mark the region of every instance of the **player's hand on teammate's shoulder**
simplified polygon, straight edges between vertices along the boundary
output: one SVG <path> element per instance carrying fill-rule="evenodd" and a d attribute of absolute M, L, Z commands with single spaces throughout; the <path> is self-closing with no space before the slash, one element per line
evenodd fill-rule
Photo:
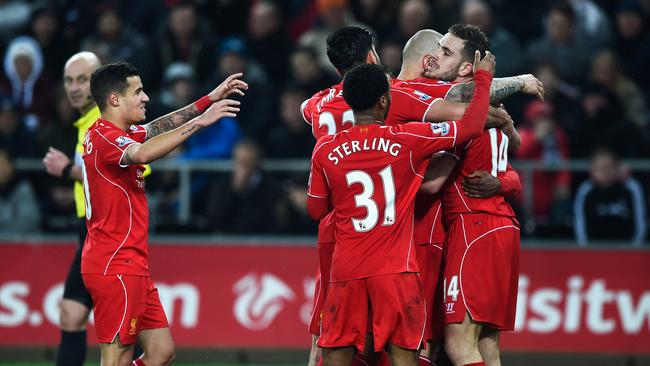
<path fill-rule="evenodd" d="M 486 171 L 476 171 L 463 180 L 462 186 L 467 196 L 474 198 L 486 198 L 491 197 L 499 193 L 501 189 L 501 181 Z"/>
<path fill-rule="evenodd" d="M 219 101 L 212 104 L 202 115 L 197 118 L 197 124 L 203 127 L 208 126 L 212 124 L 218 120 L 223 117 L 236 117 L 240 110 L 239 106 L 240 102 L 235 100 L 229 99 L 224 99 Z"/>
<path fill-rule="evenodd" d="M 493 76 L 495 71 L 496 60 L 495 56 L 490 52 L 486 51 L 485 55 L 482 60 L 480 57 L 480 52 L 477 50 L 475 53 L 474 68 L 474 72 L 480 70 L 484 70 L 488 72 Z"/>
<path fill-rule="evenodd" d="M 528 94 L 538 96 L 536 97 L 542 101 L 545 99 L 544 98 L 545 91 L 543 83 L 532 74 L 525 74 L 518 77 L 523 80 L 524 84 L 522 88 L 522 92 Z"/>
<path fill-rule="evenodd" d="M 244 91 L 249 87 L 247 83 L 240 79 L 243 75 L 243 73 L 237 73 L 229 76 L 211 92 L 208 95 L 211 101 L 217 102 L 233 94 L 236 94 L 241 96 L 245 95 Z"/>

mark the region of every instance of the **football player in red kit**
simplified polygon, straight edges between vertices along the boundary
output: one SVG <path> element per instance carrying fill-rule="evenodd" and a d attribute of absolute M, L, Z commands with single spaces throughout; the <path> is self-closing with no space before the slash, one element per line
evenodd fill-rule
<path fill-rule="evenodd" d="M 415 239 L 418 251 L 418 257 L 425 294 L 429 303 L 429 325 L 425 338 L 428 343 L 419 356 L 423 365 L 430 364 L 437 357 L 435 344 L 441 340 L 444 326 L 442 308 L 442 282 L 440 278 L 441 273 L 442 247 L 445 236 L 445 229 L 443 224 L 440 194 L 425 193 L 429 190 L 439 190 L 444 178 L 436 183 L 427 182 L 428 188 L 419 193 L 416 199 L 415 215 L 416 219 L 415 230 Z M 434 98 L 443 98 L 447 100 L 466 101 L 472 96 L 474 86 L 472 81 L 459 82 L 453 81 L 442 81 L 428 77 L 430 70 L 433 56 L 443 35 L 433 30 L 425 29 L 419 31 L 409 39 L 403 50 L 403 62 L 398 79 L 402 82 L 398 85 L 421 90 Z M 540 81 L 531 74 L 493 79 L 490 96 L 493 103 L 516 92 L 531 94 L 543 99 L 544 88 Z M 498 178 L 489 179 L 484 175 L 481 180 L 468 180 L 467 184 L 481 184 L 475 188 L 486 194 L 497 194 L 496 185 L 500 184 Z M 509 135 L 511 149 L 516 148 L 520 141 L 511 120 L 508 124 L 500 128 Z M 506 181 L 519 182 L 514 170 L 506 174 Z M 435 166 L 437 160 L 445 157 L 440 157 L 430 164 Z"/>
<path fill-rule="evenodd" d="M 170 365 L 174 356 L 174 346 L 168 324 L 157 291 L 149 275 L 148 258 L 148 210 L 144 184 L 144 165 L 167 154 L 196 132 L 225 116 L 234 117 L 239 110 L 239 102 L 223 98 L 232 93 L 242 94 L 247 84 L 238 79 L 242 74 L 233 74 L 208 95 L 194 103 L 144 125 L 137 124 L 145 119 L 145 107 L 148 100 L 137 70 L 129 64 L 108 64 L 96 70 L 91 76 L 90 87 L 92 96 L 99 108 L 101 116 L 88 130 L 85 137 L 82 168 L 86 218 L 88 231 L 82 254 L 81 271 L 84 283 L 92 299 L 95 326 L 101 353 L 101 365 L 130 365 L 136 340 L 143 346 L 144 354 L 133 362 L 134 365 Z"/>
<path fill-rule="evenodd" d="M 444 247 L 444 267 L 443 285 L 445 328 L 445 349 L 453 365 L 500 365 L 498 342 L 500 331 L 514 329 L 518 277 L 519 245 L 519 225 L 511 208 L 503 196 L 519 193 L 521 186 L 517 175 L 506 175 L 511 169 L 507 161 L 509 140 L 503 131 L 488 128 L 481 136 L 455 148 L 452 152 L 460 159 L 443 189 L 443 214 L 448 230 Z M 475 26 L 455 24 L 440 41 L 440 48 L 433 53 L 431 75 L 442 80 L 462 82 L 472 79 L 472 67 L 470 55 L 476 52 L 487 52 L 489 45 L 486 36 Z M 500 194 L 488 198 L 482 197 L 482 192 L 473 188 L 473 184 L 487 175 L 497 177 L 502 185 Z"/>

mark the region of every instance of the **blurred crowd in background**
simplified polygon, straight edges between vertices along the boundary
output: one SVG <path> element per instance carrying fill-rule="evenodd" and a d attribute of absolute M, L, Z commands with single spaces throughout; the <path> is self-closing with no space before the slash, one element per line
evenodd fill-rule
<path fill-rule="evenodd" d="M 620 239 L 638 244 L 645 240 L 648 173 L 630 171 L 620 160 L 650 157 L 649 97 L 650 87 L 650 0 L 439 0 L 435 1 L 415 0 L 206 0 L 186 1 L 170 0 L 116 1 L 52 0 L 48 1 L 0 0 L 0 54 L 4 58 L 0 81 L 0 232 L 68 232 L 74 224 L 72 182 L 14 170 L 13 161 L 18 158 L 42 158 L 50 145 L 73 156 L 76 134 L 72 123 L 79 115 L 68 103 L 61 83 L 64 61 L 79 49 L 95 52 L 103 62 L 129 61 L 140 70 L 146 93 L 152 98 L 147 113 L 148 121 L 187 104 L 214 88 L 227 75 L 241 71 L 251 87 L 242 101 L 242 111 L 236 119 L 226 119 L 195 136 L 166 159 L 185 161 L 208 159 L 234 159 L 232 173 L 196 173 L 192 175 L 192 220 L 178 223 L 178 174 L 155 171 L 147 180 L 153 232 L 275 234 L 316 234 L 316 224 L 306 216 L 306 174 L 271 173 L 260 170 L 261 159 L 309 159 L 315 140 L 300 113 L 300 103 L 317 91 L 341 81 L 325 55 L 326 36 L 345 25 L 365 26 L 377 36 L 377 49 L 383 64 L 396 75 L 400 67 L 402 46 L 418 30 L 429 27 L 444 34 L 449 26 L 460 21 L 477 25 L 487 34 L 497 61 L 497 77 L 533 72 L 546 87 L 545 103 L 525 96 L 510 97 L 505 103 L 522 135 L 522 147 L 509 157 L 511 161 L 540 161 L 551 167 L 571 159 L 593 159 L 591 173 L 578 173 L 567 170 L 534 173 L 534 217 L 521 217 L 525 235 L 548 238 L 575 238 L 581 245 L 595 239 Z"/>

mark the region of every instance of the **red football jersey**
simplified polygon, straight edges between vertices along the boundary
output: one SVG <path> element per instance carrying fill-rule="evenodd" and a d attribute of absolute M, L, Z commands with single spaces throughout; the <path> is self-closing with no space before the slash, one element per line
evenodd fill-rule
<path fill-rule="evenodd" d="M 303 102 L 301 106 L 301 112 L 305 121 L 311 125 L 312 133 L 317 140 L 326 135 L 333 135 L 354 126 L 354 116 L 352 110 L 345 101 L 343 97 L 343 82 L 326 89 L 322 90 Z M 387 125 L 408 123 L 406 122 L 423 120 L 430 105 L 435 99 L 421 92 L 412 89 L 398 86 L 402 82 L 393 78 L 391 82 L 391 94 L 392 102 L 386 122 Z M 318 238 L 319 243 L 329 243 L 335 241 L 334 233 L 335 225 L 333 212 L 320 220 Z"/>
<path fill-rule="evenodd" d="M 456 82 L 450 82 L 433 79 L 423 77 L 410 80 L 399 81 L 399 82 L 396 86 L 418 90 L 425 93 L 430 96 L 434 98 L 439 98 L 444 99 L 447 95 L 449 91 L 454 85 L 459 84 Z"/>
<path fill-rule="evenodd" d="M 442 189 L 443 211 L 446 222 L 450 222 L 457 214 L 486 213 L 500 216 L 515 217 L 514 212 L 502 195 L 496 195 L 489 198 L 472 198 L 467 196 L 462 188 L 462 181 L 475 171 L 480 170 L 490 172 L 493 176 L 502 178 L 506 172 L 512 169 L 508 162 L 508 137 L 499 129 L 493 128 L 483 131 L 480 137 L 470 140 L 467 144 L 456 147 L 452 151 L 460 160 Z"/>
<path fill-rule="evenodd" d="M 418 271 L 413 240 L 414 210 L 414 199 L 420 185 L 430 157 L 436 151 L 447 149 L 464 140 L 465 133 L 457 130 L 455 122 L 447 123 L 436 124 L 412 123 L 393 126 L 372 125 L 356 126 L 346 131 L 320 139 L 314 150 L 308 194 L 315 198 L 331 200 L 336 216 L 336 247 L 333 254 L 331 281 L 342 281 L 386 274 Z"/>
<path fill-rule="evenodd" d="M 134 125 L 126 132 L 105 120 L 99 119 L 87 132 L 84 144 L 83 163 L 85 200 L 88 234 L 83 248 L 81 272 L 107 275 L 112 274 L 149 275 L 147 253 L 148 225 L 148 210 L 144 187 L 144 166 L 139 164 L 123 165 L 120 162 L 126 148 L 136 142 L 144 142 L 146 138 L 146 130 L 141 126 Z"/>

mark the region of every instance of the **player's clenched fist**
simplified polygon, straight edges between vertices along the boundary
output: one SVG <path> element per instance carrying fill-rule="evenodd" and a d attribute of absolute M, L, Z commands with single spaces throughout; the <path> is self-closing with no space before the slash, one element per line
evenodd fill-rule
<path fill-rule="evenodd" d="M 197 119 L 199 125 L 204 127 L 212 124 L 216 121 L 223 117 L 235 117 L 240 110 L 239 106 L 240 102 L 235 100 L 229 99 L 224 99 L 220 101 L 213 104 Z"/>
<path fill-rule="evenodd" d="M 495 56 L 488 51 L 487 50 L 484 57 L 481 61 L 480 57 L 480 53 L 478 50 L 475 52 L 474 69 L 475 72 L 479 70 L 484 70 L 488 72 L 493 75 L 495 71 Z"/>

